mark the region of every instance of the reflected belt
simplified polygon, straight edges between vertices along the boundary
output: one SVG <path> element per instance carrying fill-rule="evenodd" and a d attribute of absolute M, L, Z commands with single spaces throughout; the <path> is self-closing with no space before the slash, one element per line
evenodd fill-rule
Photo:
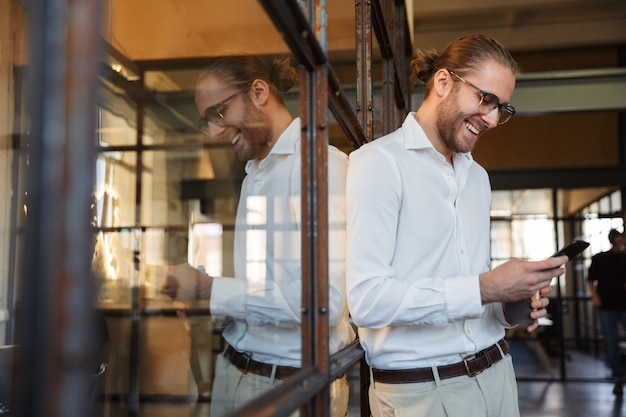
<path fill-rule="evenodd" d="M 224 357 L 232 364 L 240 370 L 243 374 L 250 373 L 267 377 L 271 377 L 273 369 L 276 366 L 275 379 L 284 379 L 294 374 L 300 370 L 300 368 L 278 365 L 274 365 L 256 361 L 252 359 L 247 355 L 239 352 L 229 345 L 228 345 L 224 353 Z"/>
<path fill-rule="evenodd" d="M 495 344 L 485 349 L 464 358 L 462 362 L 454 364 L 436 367 L 440 379 L 446 379 L 461 376 L 465 376 L 474 377 L 482 372 L 503 358 L 500 352 L 500 348 L 506 356 L 510 350 L 508 344 L 503 338 Z M 396 384 L 426 382 L 435 380 L 433 369 L 429 367 L 419 368 L 399 370 L 388 370 L 372 369 L 372 374 L 374 381 L 383 383 Z"/>

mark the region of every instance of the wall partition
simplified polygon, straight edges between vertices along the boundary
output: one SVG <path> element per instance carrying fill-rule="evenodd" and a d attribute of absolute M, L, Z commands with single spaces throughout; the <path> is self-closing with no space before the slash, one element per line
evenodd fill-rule
<path fill-rule="evenodd" d="M 206 302 L 176 303 L 159 293 L 168 265 L 186 262 L 220 276 L 233 276 L 232 253 L 235 211 L 244 170 L 230 146 L 209 141 L 197 130 L 197 113 L 193 99 L 194 80 L 208 57 L 171 61 L 132 61 L 96 36 L 98 24 L 87 28 L 78 22 L 80 6 L 74 4 L 69 15 L 58 14 L 65 4 L 59 0 L 57 8 L 34 4 L 25 8 L 34 39 L 41 39 L 61 25 L 68 28 L 73 44 L 52 36 L 31 50 L 31 63 L 40 63 L 35 73 L 25 64 L 19 91 L 32 93 L 19 116 L 14 153 L 18 167 L 11 179 L 16 198 L 12 208 L 18 227 L 11 233 L 16 263 L 10 282 L 14 282 L 16 301 L 8 303 L 7 313 L 15 322 L 15 332 L 7 330 L 7 342 L 19 345 L 19 377 L 14 374 L 11 407 L 21 415 L 42 415 L 42 408 L 55 415 L 144 416 L 202 415 L 208 413 L 214 358 L 223 348 L 221 319 L 210 316 Z M 327 50 L 326 2 L 260 1 L 261 6 L 284 41 L 294 64 L 299 67 L 300 84 L 287 98 L 288 108 L 303 120 L 302 284 L 302 371 L 254 403 L 239 410 L 238 415 L 287 415 L 298 409 L 309 415 L 325 415 L 329 402 L 329 384 L 340 375 L 350 374 L 352 389 L 362 389 L 359 372 L 367 373 L 358 342 L 330 357 L 328 349 L 328 324 L 326 316 L 328 297 L 326 215 L 327 183 L 325 148 L 328 142 L 348 151 L 395 127 L 410 102 L 405 72 L 411 48 L 404 2 L 357 2 L 355 9 L 357 59 L 335 71 Z M 383 50 L 385 79 L 374 80 L 372 65 L 377 48 Z M 374 121 L 373 89 L 386 85 L 380 100 L 379 120 Z M 85 59 L 94 64 L 87 75 L 79 71 Z M 97 17 L 97 5 L 90 3 L 88 23 Z M 352 405 L 364 415 L 370 415 L 363 394 L 364 406 Z M 81 88 L 64 89 L 84 79 Z M 36 404 L 27 400 L 34 397 L 47 399 Z"/>

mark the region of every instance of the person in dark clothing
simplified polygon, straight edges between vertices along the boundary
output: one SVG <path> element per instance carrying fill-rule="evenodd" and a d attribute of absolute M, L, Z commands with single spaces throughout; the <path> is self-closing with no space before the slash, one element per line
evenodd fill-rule
<path fill-rule="evenodd" d="M 624 243 L 623 234 L 615 229 L 611 229 L 608 236 L 612 246 L 609 251 L 599 253 L 593 256 L 588 275 L 588 284 L 592 297 L 593 304 L 598 310 L 604 337 L 606 360 L 611 370 L 614 383 L 613 394 L 622 396 L 623 390 L 624 370 L 619 345 L 619 324 L 626 331 L 626 253 L 624 249 Z"/>

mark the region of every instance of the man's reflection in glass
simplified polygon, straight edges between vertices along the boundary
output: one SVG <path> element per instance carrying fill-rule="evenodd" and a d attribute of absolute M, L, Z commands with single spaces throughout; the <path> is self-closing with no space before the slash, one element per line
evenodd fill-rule
<path fill-rule="evenodd" d="M 195 98 L 200 117 L 198 127 L 211 138 L 230 142 L 240 160 L 246 161 L 246 176 L 243 182 L 236 219 L 234 251 L 235 278 L 212 277 L 186 264 L 170 267 L 162 292 L 178 300 L 209 300 L 212 317 L 227 317 L 223 335 L 228 347 L 217 358 L 211 401 L 211 417 L 227 416 L 242 405 L 295 373 L 301 366 L 301 153 L 300 149 L 301 127 L 300 119 L 292 117 L 281 96 L 296 83 L 297 73 L 287 60 L 276 60 L 270 65 L 251 55 L 215 57 L 200 74 L 196 85 Z M 354 340 L 355 334 L 347 319 L 345 296 L 345 180 L 348 156 L 330 145 L 328 149 L 329 208 L 330 349 L 333 354 Z M 348 385 L 345 377 L 334 382 L 331 398 L 332 416 L 346 416 L 348 401 Z"/>

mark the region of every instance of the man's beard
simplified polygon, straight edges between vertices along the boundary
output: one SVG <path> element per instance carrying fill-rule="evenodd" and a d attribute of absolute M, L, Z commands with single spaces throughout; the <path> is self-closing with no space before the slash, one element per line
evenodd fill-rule
<path fill-rule="evenodd" d="M 272 133 L 269 118 L 262 112 L 256 108 L 246 111 L 239 129 L 243 137 L 239 140 L 244 140 L 244 146 L 237 151 L 238 157 L 241 161 L 246 161 L 263 158 L 269 153 L 269 148 L 273 147 L 272 138 Z"/>
<path fill-rule="evenodd" d="M 440 104 L 438 110 L 438 114 L 436 122 L 436 127 L 442 141 L 448 149 L 456 153 L 466 153 L 472 151 L 476 142 L 463 141 L 463 137 L 466 129 L 465 124 L 465 118 L 461 112 L 457 110 L 458 106 L 456 93 L 445 98 Z"/>

